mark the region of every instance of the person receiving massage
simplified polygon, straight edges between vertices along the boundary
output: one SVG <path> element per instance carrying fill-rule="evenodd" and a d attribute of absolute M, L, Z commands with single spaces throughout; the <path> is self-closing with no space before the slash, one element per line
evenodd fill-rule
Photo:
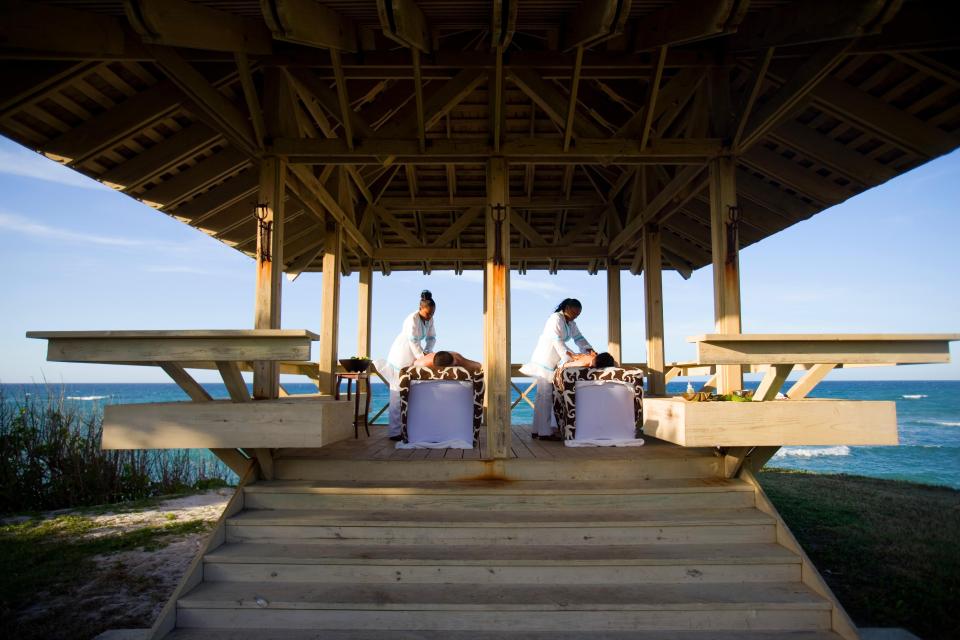
<path fill-rule="evenodd" d="M 386 361 L 377 362 L 377 367 L 388 381 L 390 390 L 389 403 L 389 421 L 388 434 L 391 440 L 399 440 L 401 436 L 401 424 L 399 392 L 399 379 L 401 370 L 412 365 L 419 358 L 432 353 L 436 340 L 436 333 L 433 319 L 436 309 L 436 304 L 429 290 L 422 290 L 418 310 L 410 314 L 404 319 L 401 330 L 393 342 Z"/>
<path fill-rule="evenodd" d="M 480 371 L 482 367 L 480 362 L 471 360 L 466 358 L 457 352 L 449 351 L 438 351 L 435 353 L 428 353 L 415 360 L 412 366 L 419 367 L 425 367 L 433 369 L 439 369 L 445 367 L 462 367 L 473 373 Z"/>
<path fill-rule="evenodd" d="M 567 298 L 562 301 L 548 318 L 530 361 L 520 368 L 520 372 L 536 379 L 537 385 L 534 407 L 534 416 L 532 437 L 536 439 L 561 440 L 553 414 L 553 376 L 559 364 L 563 361 L 575 358 L 576 354 L 569 350 L 566 343 L 572 339 L 580 350 L 581 355 L 595 356 L 596 352 L 580 332 L 575 321 L 582 311 L 582 304 L 577 299 Z"/>

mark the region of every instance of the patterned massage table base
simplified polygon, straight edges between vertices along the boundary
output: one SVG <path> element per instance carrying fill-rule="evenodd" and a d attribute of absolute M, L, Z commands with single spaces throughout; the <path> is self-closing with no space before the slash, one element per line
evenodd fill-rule
<path fill-rule="evenodd" d="M 484 384 L 484 372 L 473 373 L 462 367 L 444 367 L 437 369 L 425 367 L 408 367 L 400 371 L 399 388 L 401 428 L 402 441 L 408 444 L 408 413 L 410 388 L 413 381 L 459 381 L 472 383 L 473 389 L 473 446 L 477 447 L 479 443 L 479 437 L 483 416 Z"/>
<path fill-rule="evenodd" d="M 622 383 L 632 387 L 634 392 L 635 437 L 640 438 L 643 425 L 643 371 L 639 369 L 625 369 L 617 367 L 600 368 L 570 367 L 557 370 L 554 376 L 554 411 L 559 429 L 565 440 L 575 440 L 576 428 L 576 385 L 578 381 L 608 381 Z"/>

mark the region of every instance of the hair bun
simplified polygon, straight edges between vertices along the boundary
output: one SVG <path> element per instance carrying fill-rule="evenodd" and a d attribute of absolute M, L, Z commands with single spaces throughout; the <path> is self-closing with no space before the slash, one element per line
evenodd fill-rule
<path fill-rule="evenodd" d="M 421 291 L 421 300 L 433 300 L 431 291 L 425 289 Z"/>

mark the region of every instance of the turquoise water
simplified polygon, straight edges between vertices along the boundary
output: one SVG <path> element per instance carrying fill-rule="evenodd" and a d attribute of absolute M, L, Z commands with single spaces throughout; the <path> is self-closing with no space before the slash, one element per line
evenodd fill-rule
<path fill-rule="evenodd" d="M 770 466 L 825 473 L 845 473 L 884 478 L 901 479 L 960 488 L 960 381 L 825 381 L 809 395 L 813 398 L 839 398 L 865 400 L 891 400 L 896 402 L 901 445 L 894 447 L 786 447 L 771 461 Z M 67 402 L 85 410 L 97 411 L 106 403 L 165 402 L 187 400 L 186 395 L 175 384 L 104 384 L 90 383 L 49 386 L 50 393 L 63 394 Z M 18 385 L 0 385 L 0 390 L 7 399 L 20 398 L 28 393 L 37 398 L 48 396 L 47 386 L 34 384 Z M 372 412 L 376 412 L 389 398 L 385 385 L 375 384 L 372 401 Z M 513 412 L 514 423 L 532 422 L 532 409 L 522 401 Z M 315 390 L 311 383 L 283 383 L 290 393 L 310 393 Z M 228 398 L 227 391 L 221 383 L 203 385 L 214 398 Z M 685 387 L 684 381 L 668 385 L 668 392 L 681 393 Z M 757 383 L 748 383 L 746 387 L 756 387 Z M 378 422 L 385 422 L 385 414 Z"/>

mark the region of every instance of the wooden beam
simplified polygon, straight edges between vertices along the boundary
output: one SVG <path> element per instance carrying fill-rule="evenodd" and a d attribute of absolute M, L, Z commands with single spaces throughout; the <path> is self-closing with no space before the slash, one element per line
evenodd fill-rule
<path fill-rule="evenodd" d="M 482 261 L 484 258 L 483 247 L 443 248 L 410 248 L 394 246 L 375 248 L 371 259 L 400 262 L 422 262 L 426 260 L 445 261 Z M 584 245 L 572 246 L 554 246 L 511 248 L 511 255 L 514 261 L 525 260 L 570 259 L 606 259 L 609 255 L 605 247 Z"/>
<path fill-rule="evenodd" d="M 573 137 L 573 125 L 576 112 L 577 103 L 577 99 L 583 55 L 583 46 L 578 46 L 576 50 L 576 55 L 572 75 L 569 100 L 566 117 L 564 125 L 563 152 L 569 151 L 571 141 Z"/>
<path fill-rule="evenodd" d="M 791 364 L 777 364 L 769 367 L 753 396 L 753 401 L 769 401 L 775 399 L 787 377 L 795 366 Z"/>
<path fill-rule="evenodd" d="M 795 112 L 807 99 L 811 91 L 839 65 L 852 45 L 853 40 L 843 40 L 826 44 L 814 54 L 808 57 L 787 82 L 779 90 L 776 94 L 761 105 L 747 125 L 739 151 L 747 150 L 762 139 L 781 122 Z"/>
<path fill-rule="evenodd" d="M 249 402 L 251 399 L 240 369 L 238 363 L 234 361 L 217 361 L 216 366 L 220 373 L 232 401 L 235 402 Z"/>
<path fill-rule="evenodd" d="M 426 147 L 425 130 L 426 130 L 425 123 L 423 93 L 423 85 L 421 72 L 420 55 L 420 50 L 413 48 L 411 51 L 413 71 L 413 76 L 417 135 L 420 151 L 424 152 Z"/>
<path fill-rule="evenodd" d="M 315 0 L 261 0 L 261 10 L 265 21 L 275 39 L 302 45 L 351 52 L 358 51 L 357 27 L 351 20 Z"/>
<path fill-rule="evenodd" d="M 0 41 L 4 48 L 31 50 L 42 49 L 49 52 L 76 54 L 85 58 L 101 56 L 121 56 L 126 54 L 131 40 L 122 22 L 113 16 L 32 2 L 1 2 L 0 7 Z"/>
<path fill-rule="evenodd" d="M 699 87 L 705 76 L 703 70 L 696 68 L 687 68 L 679 71 L 674 77 L 669 80 L 660 92 L 651 122 L 655 123 L 668 113 L 680 113 Z M 646 109 L 640 109 L 622 126 L 615 132 L 615 137 L 639 137 L 646 120 Z M 659 127 L 659 133 L 662 138 L 664 127 Z"/>
<path fill-rule="evenodd" d="M 541 138 L 511 140 L 503 143 L 500 154 L 514 163 L 573 164 L 701 164 L 721 151 L 721 141 L 711 138 L 652 139 L 646 148 L 639 149 L 639 140 L 605 138 L 600 139 L 578 138 L 574 147 L 568 152 L 563 151 L 562 140 Z M 268 150 L 275 154 L 288 156 L 291 164 L 309 163 L 320 164 L 383 164 L 385 160 L 400 164 L 477 164 L 478 160 L 495 155 L 492 146 L 486 142 L 436 139 L 424 153 L 419 150 L 419 141 L 415 139 L 391 140 L 358 140 L 354 149 L 348 149 L 344 141 L 324 139 L 287 139 L 275 140 Z"/>
<path fill-rule="evenodd" d="M 489 204 L 485 217 L 485 228 L 486 246 L 485 251 L 484 366 L 486 387 L 487 455 L 493 459 L 504 459 L 509 457 L 511 437 L 510 354 L 510 267 L 511 261 L 509 203 L 509 175 L 507 162 L 502 159 L 490 159 L 487 168 L 487 193 Z M 495 221 L 501 215 L 500 222 Z"/>
<path fill-rule="evenodd" d="M 643 274 L 644 284 L 644 310 L 645 318 L 648 383 L 649 394 L 657 396 L 666 394 L 664 339 L 661 233 L 658 226 L 648 224 L 643 227 L 643 236 L 642 249 L 644 270 Z"/>
<path fill-rule="evenodd" d="M 263 112 L 252 77 L 251 68 L 247 54 L 238 52 L 234 56 L 243 93 L 251 119 L 257 145 L 262 151 L 266 135 L 266 126 L 264 121 Z"/>
<path fill-rule="evenodd" d="M 507 48 L 511 42 L 516 29 L 516 25 L 518 5 L 518 0 L 493 0 L 493 12 L 490 31 L 491 35 L 491 48 L 495 49 L 498 47 Z"/>
<path fill-rule="evenodd" d="M 511 208 L 510 217 L 511 225 L 534 247 L 544 246 L 545 242 L 543 238 L 537 230 L 519 213 L 515 209 Z"/>
<path fill-rule="evenodd" d="M 856 195 L 853 187 L 839 185 L 831 179 L 820 176 L 816 171 L 804 168 L 795 161 L 784 157 L 762 146 L 756 146 L 741 156 L 741 161 L 755 170 L 822 204 L 835 204 Z"/>
<path fill-rule="evenodd" d="M 372 304 L 373 286 L 372 279 L 373 275 L 372 268 L 369 264 L 359 268 L 358 303 L 358 317 L 357 356 L 370 357 L 371 353 L 372 323 Z"/>
<path fill-rule="evenodd" d="M 202 123 L 195 123 L 182 129 L 168 138 L 161 141 L 113 168 L 100 176 L 101 181 L 111 187 L 125 191 L 131 190 L 183 163 L 222 139 L 220 135 Z"/>
<path fill-rule="evenodd" d="M 665 46 L 679 45 L 735 32 L 750 2 L 741 0 L 681 0 L 643 16 L 638 22 L 634 34 L 634 51 L 652 50 Z"/>
<path fill-rule="evenodd" d="M 768 47 L 763 55 L 759 67 L 755 72 L 750 91 L 747 97 L 738 122 L 738 126 L 733 138 L 731 146 L 735 149 L 740 146 L 745 130 L 753 109 L 754 104 L 760 93 L 767 72 L 775 50 L 775 47 Z"/>
<path fill-rule="evenodd" d="M 739 213 L 736 190 L 735 160 L 731 158 L 716 158 L 709 163 L 714 297 L 716 332 L 722 334 L 740 334 L 741 328 L 739 265 L 739 243 L 737 232 Z M 736 365 L 723 365 L 718 368 L 718 393 L 726 394 L 744 387 L 741 368 Z"/>
<path fill-rule="evenodd" d="M 569 102 L 552 83 L 548 82 L 532 68 L 522 68 L 514 67 L 507 70 L 507 78 L 512 82 L 525 94 L 552 120 L 560 127 L 564 128 L 566 123 L 567 109 Z M 574 133 L 587 138 L 606 138 L 606 133 L 588 119 L 578 113 L 574 117 Z"/>
<path fill-rule="evenodd" d="M 501 152 L 502 134 L 505 125 L 504 120 L 504 72 L 503 63 L 504 47 L 498 46 L 495 51 L 495 70 L 488 93 L 489 110 L 491 121 L 490 125 L 493 150 L 497 155 Z"/>
<path fill-rule="evenodd" d="M 345 76 L 342 65 L 340 53 L 337 49 L 331 49 L 329 53 L 333 67 L 337 89 L 336 93 L 338 101 L 340 117 L 340 121 L 344 130 L 344 138 L 349 149 L 353 151 L 354 145 L 354 136 L 352 128 L 352 116 L 353 110 L 350 105 L 349 96 L 347 89 Z"/>
<path fill-rule="evenodd" d="M 429 130 L 440 122 L 448 113 L 485 82 L 489 76 L 486 69 L 464 69 L 423 102 L 423 130 Z M 418 118 L 416 113 L 412 113 L 394 125 L 388 124 L 378 130 L 377 137 L 388 138 L 406 138 L 418 133 Z"/>
<path fill-rule="evenodd" d="M 454 241 L 464 230 L 478 219 L 484 211 L 484 207 L 480 206 L 474 206 L 463 212 L 452 225 L 445 230 L 439 237 L 434 240 L 431 246 L 435 248 L 443 247 Z"/>
<path fill-rule="evenodd" d="M 815 364 L 798 380 L 791 386 L 786 395 L 791 400 L 797 400 L 805 398 L 810 391 L 837 366 L 829 362 L 829 364 Z"/>
<path fill-rule="evenodd" d="M 863 154 L 820 133 L 816 130 L 792 121 L 781 124 L 770 133 L 769 137 L 780 144 L 798 152 L 837 173 L 863 186 L 872 186 L 893 178 L 897 173 L 896 169 L 882 164 Z"/>
<path fill-rule="evenodd" d="M 567 20 L 564 35 L 564 48 L 568 51 L 577 47 L 590 47 L 621 34 L 630 11 L 631 0 L 587 0 L 580 3 L 575 11 Z"/>
<path fill-rule="evenodd" d="M 322 207 L 332 215 L 337 222 L 364 253 L 367 257 L 373 254 L 372 244 L 358 228 L 355 223 L 347 214 L 340 205 L 307 166 L 290 166 L 291 171 L 305 188 L 298 191 L 298 195 L 308 204 L 307 198 L 318 200 Z M 295 182 L 294 188 L 298 187 Z"/>
<path fill-rule="evenodd" d="M 340 103 L 340 99 L 336 92 L 332 90 L 317 76 L 306 68 L 286 67 L 286 71 L 294 81 L 295 87 L 305 101 L 314 99 L 335 119 L 343 126 L 343 110 Z M 368 138 L 374 136 L 374 131 L 361 115 L 352 110 L 348 110 L 350 131 L 363 138 Z"/>
<path fill-rule="evenodd" d="M 776 46 L 780 47 L 823 42 L 877 34 L 898 12 L 901 4 L 900 0 L 847 0 L 843 2 L 835 2 L 831 0 L 806 0 L 801 4 L 789 4 L 764 11 L 756 11 L 744 19 L 735 37 L 731 38 L 728 45 L 731 52 L 740 52 Z"/>
<path fill-rule="evenodd" d="M 423 244 L 418 237 L 410 231 L 390 212 L 375 205 L 368 205 L 368 208 L 372 211 L 395 232 L 399 235 L 401 239 L 407 246 L 414 247 L 418 247 Z"/>
<path fill-rule="evenodd" d="M 814 102 L 826 110 L 875 134 L 912 153 L 930 158 L 952 151 L 960 142 L 959 137 L 909 114 L 841 80 L 826 77 L 813 93 Z"/>
<path fill-rule="evenodd" d="M 282 159 L 268 156 L 261 161 L 259 205 L 256 214 L 263 218 L 258 223 L 256 259 L 256 281 L 254 315 L 254 329 L 281 329 L 281 306 L 284 224 L 285 180 L 286 167 Z M 277 362 L 254 362 L 254 399 L 273 399 L 279 397 L 279 370 Z"/>
<path fill-rule="evenodd" d="M 250 161 L 246 155 L 236 149 L 228 147 L 198 162 L 194 166 L 179 173 L 166 180 L 139 196 L 141 200 L 149 205 L 166 210 L 173 208 L 190 196 L 200 191 L 216 185 L 232 174 L 236 173 L 250 165 Z"/>
<path fill-rule="evenodd" d="M 609 245 L 609 249 L 612 254 L 634 238 L 642 229 L 644 225 L 653 220 L 657 213 L 666 206 L 703 171 L 703 166 L 694 165 L 683 168 L 664 188 L 660 190 L 655 198 L 624 226 L 623 230 L 612 239 Z"/>
<path fill-rule="evenodd" d="M 182 390 L 195 402 L 204 402 L 213 400 L 210 394 L 181 366 L 174 362 L 162 362 L 158 364 Z"/>
<path fill-rule="evenodd" d="M 451 203 L 449 196 L 429 196 L 419 195 L 416 200 L 405 197 L 384 196 L 379 199 L 378 204 L 383 208 L 402 211 L 448 211 L 485 206 L 485 196 L 472 196 L 456 195 Z M 548 196 L 538 196 L 531 198 L 524 196 L 512 196 L 511 201 L 512 210 L 527 210 L 536 211 L 566 208 L 573 209 L 591 208 L 592 209 L 605 207 L 608 203 L 601 198 L 591 195 L 580 195 L 574 196 L 567 200 L 561 195 L 556 197 Z"/>
<path fill-rule="evenodd" d="M 200 5 L 183 0 L 130 0 L 123 4 L 129 23 L 145 43 L 160 45 L 196 49 L 260 55 L 272 54 L 272 45 L 269 31 L 260 20 Z"/>
<path fill-rule="evenodd" d="M 658 51 L 656 67 L 648 87 L 647 102 L 646 106 L 644 110 L 645 116 L 640 137 L 640 149 L 645 148 L 650 137 L 650 131 L 654 116 L 665 62 L 667 53 L 667 46 L 661 46 Z"/>
<path fill-rule="evenodd" d="M 339 316 L 339 303 L 340 293 L 342 229 L 331 222 L 327 222 L 322 264 L 322 291 L 321 308 L 322 312 L 320 337 L 318 391 L 323 394 L 333 395 L 335 391 L 335 374 L 337 367 L 337 355 Z M 339 172 L 342 177 L 338 176 L 338 189 L 342 190 L 346 176 Z"/>
<path fill-rule="evenodd" d="M 611 261 L 607 268 L 607 297 L 608 351 L 618 363 L 622 363 L 622 296 L 620 267 Z"/>
<path fill-rule="evenodd" d="M 204 76 L 174 50 L 166 47 L 150 45 L 149 50 L 158 64 L 177 87 L 190 99 L 227 139 L 241 150 L 251 155 L 256 155 L 257 146 L 253 130 L 246 118 L 226 97 L 210 84 Z"/>
<path fill-rule="evenodd" d="M 181 105 L 182 100 L 171 81 L 162 81 L 127 99 L 43 144 L 40 148 L 46 156 L 64 164 L 75 166 L 111 148 L 126 138 L 142 131 L 153 123 L 173 115 Z"/>
<path fill-rule="evenodd" d="M 200 195 L 173 209 L 172 213 L 179 219 L 186 220 L 191 226 L 201 227 L 204 222 L 215 215 L 244 200 L 251 201 L 259 189 L 259 176 L 257 170 L 247 169 Z M 253 208 L 251 203 L 246 212 L 248 221 Z"/>
<path fill-rule="evenodd" d="M 423 53 L 430 53 L 432 49 L 432 38 L 426 16 L 413 0 L 377 0 L 378 15 L 381 27 L 385 36 L 407 47 L 417 49 Z"/>

